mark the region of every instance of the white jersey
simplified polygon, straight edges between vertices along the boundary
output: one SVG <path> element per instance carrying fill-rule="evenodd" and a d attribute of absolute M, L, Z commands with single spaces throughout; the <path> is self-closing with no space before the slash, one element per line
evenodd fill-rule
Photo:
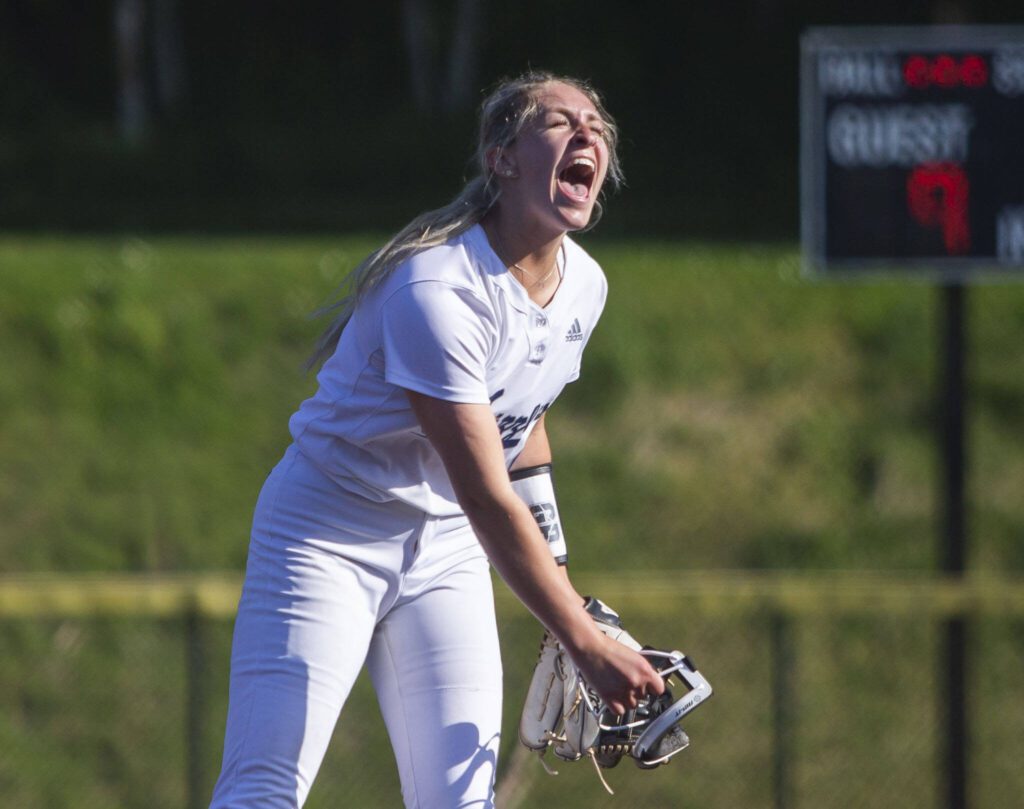
<path fill-rule="evenodd" d="M 337 350 L 320 371 L 317 392 L 292 416 L 289 426 L 296 446 L 319 468 L 346 489 L 378 501 L 400 499 L 436 517 L 461 513 L 442 461 L 422 431 L 406 395 L 406 389 L 451 402 L 489 404 L 494 412 L 509 467 L 519 454 L 536 423 L 566 385 L 579 376 L 582 352 L 603 309 L 608 285 L 598 263 L 566 236 L 560 258 L 561 283 L 552 301 L 545 308 L 534 303 L 491 248 L 479 224 L 445 244 L 425 250 L 397 267 L 359 306 L 341 336 Z"/>

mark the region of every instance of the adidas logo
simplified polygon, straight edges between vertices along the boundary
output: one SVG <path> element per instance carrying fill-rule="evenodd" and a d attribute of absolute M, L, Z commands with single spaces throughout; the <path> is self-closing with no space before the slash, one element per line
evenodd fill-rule
<path fill-rule="evenodd" d="M 583 341 L 583 333 L 579 323 L 578 319 L 574 318 L 573 322 L 565 338 L 566 342 Z"/>

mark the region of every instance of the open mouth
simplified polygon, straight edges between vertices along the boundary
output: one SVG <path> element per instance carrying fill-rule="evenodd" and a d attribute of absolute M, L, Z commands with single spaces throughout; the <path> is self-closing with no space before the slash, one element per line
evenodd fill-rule
<path fill-rule="evenodd" d="M 589 197 L 596 174 L 596 165 L 592 159 L 585 157 L 576 157 L 558 174 L 558 185 L 561 191 L 569 197 L 578 201 L 586 201 Z"/>

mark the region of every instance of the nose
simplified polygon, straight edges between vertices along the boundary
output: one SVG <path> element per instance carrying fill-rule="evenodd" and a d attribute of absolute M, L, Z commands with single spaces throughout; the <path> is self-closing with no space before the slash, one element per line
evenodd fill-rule
<path fill-rule="evenodd" d="M 579 143 L 589 146 L 595 144 L 598 136 L 588 123 L 582 121 L 577 128 L 574 136 L 574 140 Z"/>

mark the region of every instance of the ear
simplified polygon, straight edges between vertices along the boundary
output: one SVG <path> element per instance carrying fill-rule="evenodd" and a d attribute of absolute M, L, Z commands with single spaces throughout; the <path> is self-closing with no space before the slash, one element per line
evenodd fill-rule
<path fill-rule="evenodd" d="M 500 147 L 495 147 L 487 153 L 487 161 L 493 173 L 500 177 L 511 179 L 518 177 L 518 173 L 514 158 L 509 154 L 507 150 Z"/>

